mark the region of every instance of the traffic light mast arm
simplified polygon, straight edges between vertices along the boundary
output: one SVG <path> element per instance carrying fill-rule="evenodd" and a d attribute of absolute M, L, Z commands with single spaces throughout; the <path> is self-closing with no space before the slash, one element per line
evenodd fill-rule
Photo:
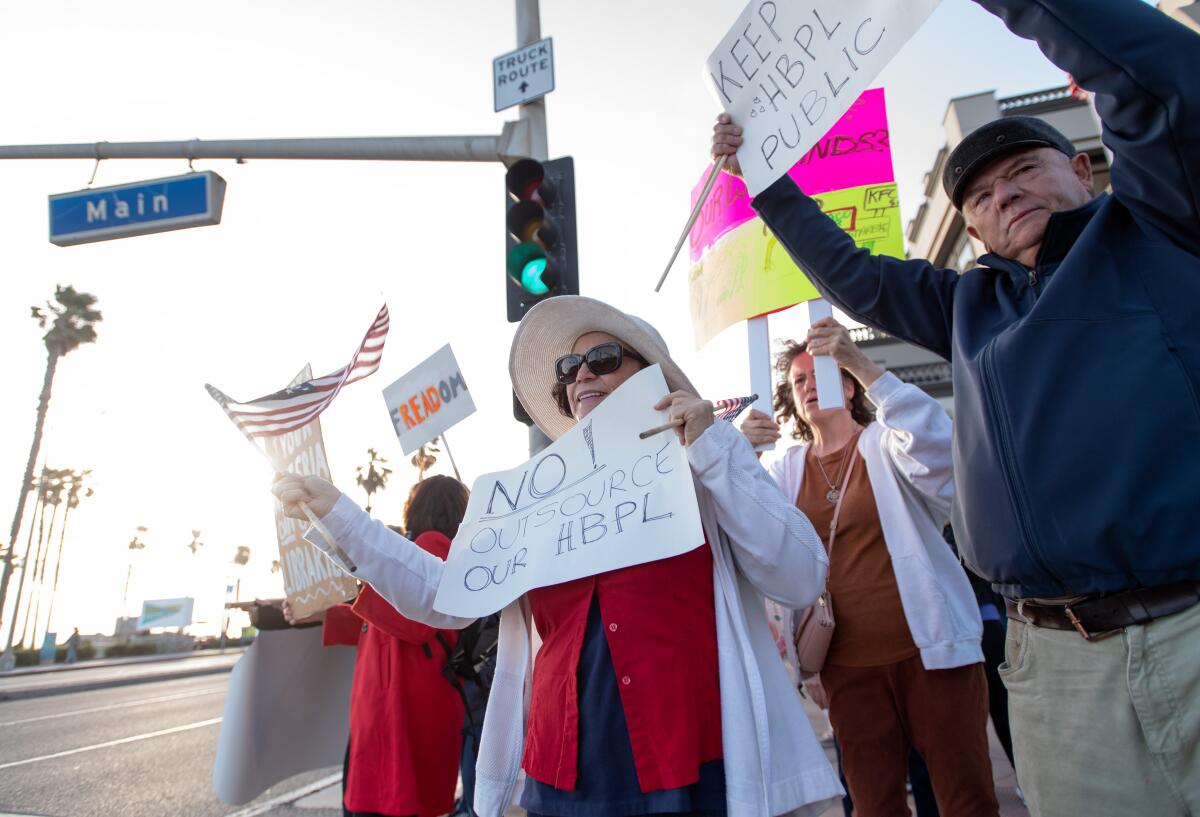
<path fill-rule="evenodd" d="M 98 142 L 94 143 L 0 146 L 0 159 L 193 159 L 254 159 L 503 162 L 507 164 L 530 153 L 536 143 L 529 120 L 505 123 L 501 135 L 316 138 L 225 140 L 200 140 L 149 142 Z"/>

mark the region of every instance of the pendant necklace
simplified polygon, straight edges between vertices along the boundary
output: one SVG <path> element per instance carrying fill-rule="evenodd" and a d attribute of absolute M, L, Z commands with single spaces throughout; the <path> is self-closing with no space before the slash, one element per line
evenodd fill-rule
<path fill-rule="evenodd" d="M 813 451 L 813 457 L 828 488 L 825 498 L 832 504 L 836 504 L 841 497 L 841 491 L 838 486 L 840 484 L 844 469 L 848 461 L 848 457 L 854 448 L 853 444 L 861 432 L 857 432 L 846 445 L 845 452 L 840 463 L 835 480 L 830 479 L 821 462 L 820 457 Z"/>

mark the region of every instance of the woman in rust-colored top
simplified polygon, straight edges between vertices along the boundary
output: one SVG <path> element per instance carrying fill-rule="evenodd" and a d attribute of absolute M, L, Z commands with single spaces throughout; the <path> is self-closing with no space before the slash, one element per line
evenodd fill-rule
<path fill-rule="evenodd" d="M 908 813 L 904 792 L 909 750 L 916 748 L 928 765 L 939 810 L 944 817 L 981 817 L 998 814 L 987 742 L 987 698 L 980 643 L 982 626 L 968 579 L 939 533 L 949 510 L 952 491 L 949 419 L 936 401 L 873 363 L 854 345 L 845 328 L 828 318 L 813 325 L 805 344 L 790 342 L 776 363 L 783 380 L 775 392 L 776 421 L 790 420 L 800 441 L 768 469 L 782 489 L 809 518 L 831 555 L 827 586 L 836 624 L 824 668 L 804 683 L 817 702 L 828 705 L 855 808 L 859 817 L 890 817 Z M 843 407 L 818 408 L 813 355 L 832 355 L 842 369 Z M 753 411 L 741 428 L 755 446 L 779 439 L 779 424 L 763 413 Z M 836 511 L 838 524 L 831 549 L 830 534 Z M 875 404 L 879 418 L 873 419 L 867 400 Z"/>

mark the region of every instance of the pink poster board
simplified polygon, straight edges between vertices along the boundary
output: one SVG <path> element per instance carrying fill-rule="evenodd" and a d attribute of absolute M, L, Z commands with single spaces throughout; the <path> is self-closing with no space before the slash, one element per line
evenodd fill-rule
<path fill-rule="evenodd" d="M 821 140 L 790 169 L 788 174 L 808 194 L 813 196 L 832 191 L 894 181 L 884 89 L 867 89 Z M 745 184 L 738 178 L 722 173 L 689 236 L 691 260 L 697 262 L 705 250 L 729 231 L 755 217 Z M 711 169 L 706 167 L 691 194 L 693 206 L 703 188 Z"/>

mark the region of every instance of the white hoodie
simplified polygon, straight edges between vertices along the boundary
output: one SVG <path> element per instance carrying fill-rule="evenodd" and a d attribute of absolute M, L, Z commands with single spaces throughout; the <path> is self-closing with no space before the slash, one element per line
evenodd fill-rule
<path fill-rule="evenodd" d="M 951 421 L 939 403 L 914 385 L 902 383 L 894 374 L 884 373 L 865 392 L 877 409 L 877 419 L 861 433 L 857 446 L 866 464 L 907 623 L 926 670 L 946 669 L 984 661 L 981 646 L 982 624 L 976 600 L 964 571 L 940 533 L 947 521 L 953 496 L 951 448 Z M 767 469 L 787 498 L 799 497 L 808 444 L 794 446 Z"/>

